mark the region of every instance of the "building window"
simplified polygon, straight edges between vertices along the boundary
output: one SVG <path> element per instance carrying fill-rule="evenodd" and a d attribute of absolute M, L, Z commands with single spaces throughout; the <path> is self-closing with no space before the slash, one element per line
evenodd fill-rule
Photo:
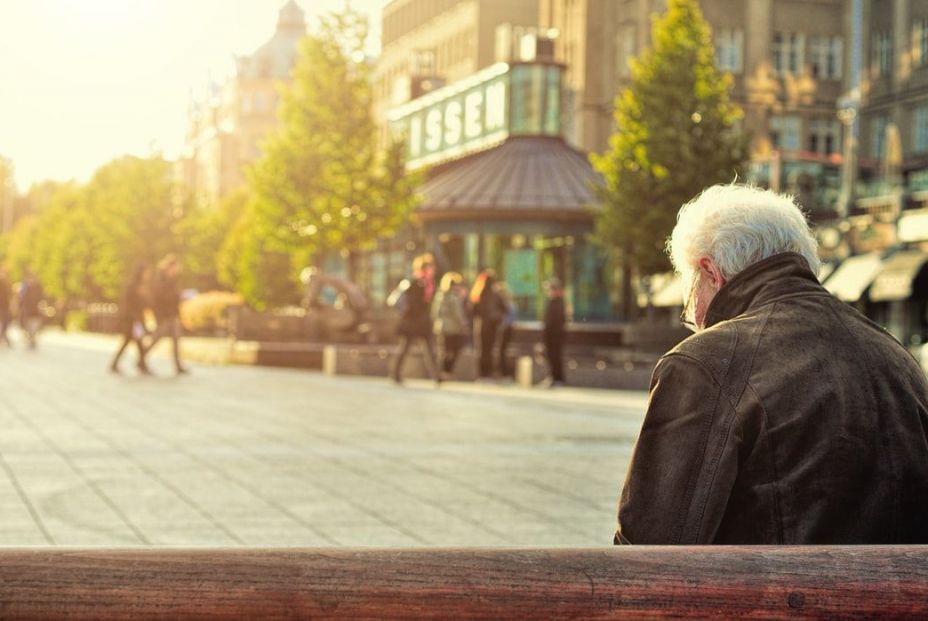
<path fill-rule="evenodd" d="M 799 150 L 801 147 L 801 119 L 796 116 L 775 116 L 770 119 L 769 126 L 771 140 L 773 148 L 779 150 Z"/>
<path fill-rule="evenodd" d="M 259 114 L 266 112 L 268 108 L 268 103 L 266 95 L 264 92 L 259 91 L 255 93 L 254 100 L 254 111 Z"/>
<path fill-rule="evenodd" d="M 779 75 L 799 75 L 802 71 L 804 60 L 804 36 L 796 33 L 783 33 L 779 32 L 774 35 L 772 50 L 774 71 Z"/>
<path fill-rule="evenodd" d="M 915 140 L 914 151 L 920 153 L 928 152 L 928 106 L 923 106 L 916 109 L 915 114 Z"/>
<path fill-rule="evenodd" d="M 886 77 L 892 74 L 893 55 L 892 42 L 892 33 L 889 31 L 882 31 L 873 34 L 871 53 L 871 66 L 872 72 L 875 77 Z"/>
<path fill-rule="evenodd" d="M 838 121 L 829 119 L 816 119 L 811 121 L 809 136 L 809 151 L 823 155 L 829 155 L 840 152 L 840 143 L 841 129 Z"/>
<path fill-rule="evenodd" d="M 838 80 L 842 79 L 843 51 L 843 39 L 839 37 L 810 37 L 811 68 L 812 76 L 817 79 Z"/>
<path fill-rule="evenodd" d="M 630 78 L 631 70 L 630 62 L 636 54 L 636 31 L 634 26 L 626 26 L 621 29 L 616 41 L 617 61 L 617 72 L 620 78 Z"/>
<path fill-rule="evenodd" d="M 739 29 L 722 29 L 716 32 L 715 39 L 715 51 L 716 65 L 720 70 L 735 73 L 741 73 L 743 66 L 742 55 L 743 57 L 743 31 Z"/>
<path fill-rule="evenodd" d="M 913 29 L 913 42 L 912 49 L 914 66 L 923 66 L 928 65 L 928 17 L 921 17 L 914 20 Z"/>
<path fill-rule="evenodd" d="M 888 117 L 884 116 L 872 118 L 870 126 L 871 132 L 870 140 L 871 142 L 871 157 L 879 159 L 884 156 L 886 145 L 886 137 L 888 122 Z"/>

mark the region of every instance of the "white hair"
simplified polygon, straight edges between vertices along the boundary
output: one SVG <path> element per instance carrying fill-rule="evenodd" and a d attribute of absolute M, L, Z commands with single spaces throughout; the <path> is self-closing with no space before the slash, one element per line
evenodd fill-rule
<path fill-rule="evenodd" d="M 676 271 L 689 278 L 695 271 L 699 260 L 704 257 L 712 259 L 727 280 L 751 265 L 776 254 L 792 251 L 803 256 L 814 274 L 818 274 L 820 263 L 817 254 L 817 242 L 811 231 L 805 216 L 793 197 L 746 185 L 730 184 L 709 187 L 679 210 L 676 225 L 668 242 L 668 251 Z"/>

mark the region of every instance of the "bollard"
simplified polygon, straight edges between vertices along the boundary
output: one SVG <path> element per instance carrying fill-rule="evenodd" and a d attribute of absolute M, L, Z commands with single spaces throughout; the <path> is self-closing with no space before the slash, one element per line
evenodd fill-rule
<path fill-rule="evenodd" d="M 323 348 L 322 357 L 322 370 L 324 375 L 332 376 L 336 376 L 337 360 L 337 351 L 335 346 L 331 345 L 328 345 Z"/>
<path fill-rule="evenodd" d="M 522 387 L 529 388 L 533 385 L 533 372 L 534 362 L 532 356 L 520 356 L 517 361 L 517 366 L 516 377 L 518 385 Z"/>

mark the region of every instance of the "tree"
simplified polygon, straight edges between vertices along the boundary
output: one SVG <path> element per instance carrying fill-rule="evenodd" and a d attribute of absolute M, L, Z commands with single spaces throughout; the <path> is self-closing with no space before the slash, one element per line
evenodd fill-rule
<path fill-rule="evenodd" d="M 623 303 L 626 317 L 633 315 L 635 306 L 631 284 L 634 275 L 648 275 L 670 269 L 664 247 L 682 205 L 708 185 L 735 180 L 746 153 L 746 140 L 736 129 L 742 113 L 730 100 L 731 76 L 720 72 L 715 66 L 710 31 L 695 0 L 669 0 L 667 13 L 655 20 L 653 28 L 653 47 L 631 64 L 632 78 L 630 87 L 619 94 L 615 103 L 616 131 L 610 138 L 608 151 L 591 157 L 592 165 L 603 175 L 605 184 L 597 190 L 603 208 L 596 224 L 597 241 L 615 254 L 623 269 Z"/>
<path fill-rule="evenodd" d="M 135 266 L 142 262 L 153 266 L 165 255 L 179 250 L 176 228 L 188 207 L 172 179 L 171 163 L 159 157 L 144 159 L 129 156 L 112 161 L 98 169 L 87 186 L 87 205 L 91 218 L 85 233 L 97 240 L 92 270 L 93 279 L 107 299 L 115 299 Z"/>
<path fill-rule="evenodd" d="M 250 197 L 247 188 L 243 186 L 224 197 L 214 208 L 195 205 L 185 213 L 183 219 L 177 223 L 176 232 L 178 246 L 181 250 L 181 256 L 184 266 L 184 279 L 189 285 L 201 290 L 215 289 L 222 281 L 219 275 L 220 254 L 226 240 L 244 213 Z M 234 287 L 236 281 L 232 281 L 229 285 Z"/>
<path fill-rule="evenodd" d="M 349 8 L 324 20 L 321 32 L 303 40 L 289 87 L 283 91 L 280 129 L 264 143 L 264 154 L 251 171 L 249 180 L 253 195 L 250 218 L 264 251 L 289 255 L 291 280 L 295 288 L 297 272 L 327 252 L 359 249 L 392 232 L 405 221 L 414 204 L 415 178 L 404 175 L 401 144 L 392 144 L 385 153 L 378 150 L 376 126 L 371 113 L 372 93 L 363 46 L 367 36 L 367 19 Z"/>
<path fill-rule="evenodd" d="M 99 242 L 98 236 L 90 234 L 94 227 L 87 205 L 87 190 L 75 184 L 62 184 L 55 189 L 36 216 L 36 237 L 30 258 L 33 270 L 42 282 L 47 294 L 59 300 L 62 308 L 67 309 L 77 300 L 99 299 L 101 292 L 93 277 L 93 269 Z"/>
<path fill-rule="evenodd" d="M 293 263 L 290 255 L 270 247 L 256 227 L 254 206 L 252 202 L 247 204 L 244 211 L 226 238 L 218 254 L 217 263 L 219 281 L 239 292 L 249 304 L 260 311 L 270 307 L 294 304 L 299 301 L 300 293 L 293 276 Z"/>

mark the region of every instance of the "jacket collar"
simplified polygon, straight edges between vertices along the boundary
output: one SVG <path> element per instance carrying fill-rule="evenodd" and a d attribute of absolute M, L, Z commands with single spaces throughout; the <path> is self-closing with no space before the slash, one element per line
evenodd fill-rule
<path fill-rule="evenodd" d="M 706 314 L 705 323 L 706 328 L 744 313 L 751 309 L 775 300 L 786 295 L 801 293 L 821 293 L 825 291 L 803 257 L 792 251 L 775 255 L 751 265 L 737 274 L 720 289 L 710 304 Z"/>

